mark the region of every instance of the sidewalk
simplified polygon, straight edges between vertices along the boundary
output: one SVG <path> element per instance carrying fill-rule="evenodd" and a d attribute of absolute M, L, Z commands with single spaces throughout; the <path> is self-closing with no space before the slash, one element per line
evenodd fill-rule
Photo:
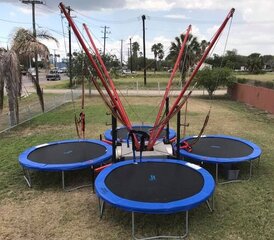
<path fill-rule="evenodd" d="M 134 90 L 130 89 L 132 90 L 117 90 L 119 95 L 128 96 L 163 96 L 165 92 L 164 90 Z M 82 89 L 71 89 L 73 90 L 67 89 L 44 89 L 43 92 L 46 93 L 62 94 L 69 93 L 73 92 L 73 94 L 81 94 Z M 203 90 L 193 90 L 192 95 L 192 96 L 207 95 L 208 95 L 207 91 Z M 226 88 L 221 90 L 214 91 L 214 95 L 225 95 L 227 92 Z M 178 96 L 181 92 L 177 90 L 171 90 L 170 93 L 171 96 Z M 98 91 L 96 90 L 91 90 L 91 95 L 99 95 Z M 35 90 L 31 88 L 27 90 L 30 93 L 35 92 Z M 85 89 L 85 94 L 87 94 L 89 90 Z M 106 93 L 106 90 L 102 92 Z M 190 91 L 186 91 L 186 95 L 188 92 Z"/>

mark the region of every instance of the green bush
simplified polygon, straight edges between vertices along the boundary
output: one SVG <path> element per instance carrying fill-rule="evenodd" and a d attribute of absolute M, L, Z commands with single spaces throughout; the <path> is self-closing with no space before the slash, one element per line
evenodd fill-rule
<path fill-rule="evenodd" d="M 236 82 L 236 79 L 231 70 L 227 68 L 214 68 L 212 69 L 206 68 L 204 69 L 199 71 L 196 76 L 195 78 L 195 82 L 197 82 L 197 87 L 201 86 L 205 88 L 208 92 L 210 98 L 211 98 L 215 90 L 216 90 L 221 86 L 230 86 Z"/>
<path fill-rule="evenodd" d="M 237 82 L 240 83 L 244 84 L 248 82 L 248 80 L 244 78 L 239 78 L 238 77 Z"/>
<path fill-rule="evenodd" d="M 269 81 L 265 82 L 265 84 L 266 88 L 273 89 L 274 89 L 274 82 Z"/>

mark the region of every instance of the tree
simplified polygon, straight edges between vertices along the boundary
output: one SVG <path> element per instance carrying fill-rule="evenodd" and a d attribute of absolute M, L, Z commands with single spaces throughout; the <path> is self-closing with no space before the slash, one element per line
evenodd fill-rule
<path fill-rule="evenodd" d="M 247 67 L 249 71 L 250 72 L 256 74 L 258 74 L 262 72 L 263 64 L 263 59 L 260 53 L 253 53 L 249 55 L 247 59 Z"/>
<path fill-rule="evenodd" d="M 137 70 L 138 68 L 138 53 L 140 49 L 140 47 L 139 43 L 135 41 L 135 42 L 132 43 L 132 60 L 131 62 L 131 57 L 129 57 L 129 63 L 132 63 L 132 66 L 129 68 L 132 68 L 132 70 Z"/>
<path fill-rule="evenodd" d="M 151 50 L 154 54 L 155 67 L 155 71 L 157 71 L 157 57 L 161 57 L 162 60 L 164 56 L 163 45 L 162 43 L 156 43 L 158 44 L 153 44 L 151 48 Z"/>
<path fill-rule="evenodd" d="M 197 38 L 191 34 L 190 33 L 187 41 L 187 45 L 184 50 L 183 56 L 179 66 L 179 69 L 181 73 L 181 82 L 185 81 L 186 75 L 189 70 L 195 65 L 202 56 L 206 48 L 209 44 L 206 40 L 202 40 L 200 44 Z M 181 34 L 180 37 L 176 37 L 174 42 L 171 43 L 170 52 L 166 60 L 171 59 L 174 64 L 176 60 L 185 37 L 185 34 Z"/>
<path fill-rule="evenodd" d="M 137 42 L 133 42 L 132 45 L 132 52 L 133 58 L 137 58 L 138 56 L 138 52 L 140 49 L 139 43 Z"/>
<path fill-rule="evenodd" d="M 20 28 L 13 34 L 12 41 L 12 45 L 11 50 L 15 52 L 18 56 L 20 62 L 25 63 L 29 61 L 29 59 L 32 59 L 35 55 L 36 53 L 41 58 L 44 63 L 48 63 L 49 56 L 49 52 L 48 47 L 39 41 L 43 39 L 48 40 L 52 40 L 58 43 L 58 41 L 48 33 L 45 31 L 38 31 L 35 38 L 31 31 L 27 29 L 21 28 Z M 32 74 L 29 74 L 35 86 L 37 95 L 38 95 L 42 111 L 44 111 L 44 104 L 43 93 L 39 83 L 39 78 L 34 77 Z"/>
<path fill-rule="evenodd" d="M 198 71 L 197 75 L 195 77 L 195 81 L 197 82 L 197 86 L 201 86 L 205 88 L 206 89 L 208 93 L 210 98 L 212 98 L 214 91 L 216 91 L 218 87 L 223 86 L 229 86 L 235 79 L 231 70 L 227 68 L 213 68 L 212 70 L 208 68 L 204 68 L 203 70 Z"/>
<path fill-rule="evenodd" d="M 19 60 L 16 53 L 12 50 L 7 50 L 2 48 L 0 51 L 0 114 L 3 110 L 4 88 L 4 84 L 6 85 L 6 89 L 8 98 L 9 113 L 10 119 L 10 124 L 11 126 L 15 125 L 19 123 L 19 110 L 18 99 L 20 95 L 21 89 L 21 80 L 20 67 Z"/>
<path fill-rule="evenodd" d="M 274 67 L 274 56 L 270 55 L 265 55 L 261 57 L 263 58 L 264 69 L 265 68 L 267 70 L 272 70 Z"/>
<path fill-rule="evenodd" d="M 213 57 L 211 57 L 207 58 L 205 62 L 212 65 L 213 68 L 221 67 L 225 67 L 229 68 L 233 70 L 239 70 L 243 67 L 246 67 L 247 65 L 247 58 L 248 57 L 237 54 L 237 50 L 235 49 L 231 49 L 233 50 L 227 50 L 225 54 L 222 56 L 217 55 L 219 54 L 213 54 Z"/>
<path fill-rule="evenodd" d="M 87 56 L 84 52 L 73 52 L 72 57 L 72 65 L 71 63 L 72 68 L 71 72 L 72 74 L 72 78 L 76 79 L 77 81 L 77 78 L 82 76 L 84 68 L 88 67 L 91 72 L 93 76 L 96 76 L 97 74 L 95 70 L 89 60 Z M 120 67 L 120 63 L 116 55 L 114 55 L 106 53 L 104 56 L 102 56 L 103 61 L 108 71 L 109 71 L 113 68 L 117 68 Z M 88 77 L 89 75 L 90 74 L 85 74 L 86 76 L 84 77 Z M 95 60 L 96 58 L 96 56 L 92 56 L 94 57 Z"/>

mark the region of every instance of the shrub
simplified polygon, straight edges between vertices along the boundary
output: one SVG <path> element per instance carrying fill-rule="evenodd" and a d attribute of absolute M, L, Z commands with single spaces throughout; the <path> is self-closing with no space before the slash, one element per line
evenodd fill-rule
<path fill-rule="evenodd" d="M 227 68 L 216 68 L 212 69 L 206 68 L 197 73 L 195 80 L 197 82 L 197 86 L 201 86 L 205 88 L 208 92 L 210 98 L 212 98 L 212 96 L 214 92 L 218 87 L 223 86 L 230 86 L 237 81 L 231 70 Z"/>

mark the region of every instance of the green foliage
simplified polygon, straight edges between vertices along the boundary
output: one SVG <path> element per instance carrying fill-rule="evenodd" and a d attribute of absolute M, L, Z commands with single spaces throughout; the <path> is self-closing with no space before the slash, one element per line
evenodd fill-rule
<path fill-rule="evenodd" d="M 160 60 L 162 60 L 164 56 L 163 45 L 164 44 L 158 43 L 157 44 L 153 44 L 151 48 L 152 53 L 153 51 L 155 63 L 154 69 L 156 72 L 158 68 L 157 63 L 157 57 Z"/>
<path fill-rule="evenodd" d="M 182 58 L 179 67 L 181 74 L 181 81 L 183 82 L 185 79 L 187 73 L 198 61 L 202 56 L 206 48 L 209 44 L 207 41 L 203 40 L 200 43 L 195 35 L 189 34 L 188 40 L 187 41 L 187 45 L 188 47 L 184 49 L 183 57 Z M 175 64 L 177 57 L 179 54 L 181 47 L 182 44 L 186 36 L 185 34 L 181 34 L 180 37 L 176 37 L 174 42 L 171 43 L 170 52 L 166 59 L 167 60 L 172 60 L 173 64 Z"/>
<path fill-rule="evenodd" d="M 258 53 L 253 53 L 249 55 L 247 61 L 247 67 L 249 71 L 250 72 L 256 74 L 262 73 L 263 65 L 264 65 L 263 61 L 263 57 Z"/>
<path fill-rule="evenodd" d="M 242 83 L 243 84 L 248 82 L 248 79 L 242 78 L 238 78 L 237 81 L 238 83 Z"/>
<path fill-rule="evenodd" d="M 210 98 L 211 98 L 215 90 L 220 86 L 228 86 L 235 81 L 235 77 L 233 75 L 231 70 L 227 68 L 216 68 L 212 69 L 206 68 L 197 73 L 195 80 L 197 82 L 197 86 L 201 86 L 205 88 L 208 92 Z"/>
<path fill-rule="evenodd" d="M 274 89 L 274 82 L 269 81 L 263 82 L 264 81 L 255 80 L 254 83 L 255 86 L 269 88 L 270 89 Z"/>
<path fill-rule="evenodd" d="M 247 57 L 245 56 L 239 55 L 238 56 L 236 49 L 231 50 L 227 50 L 225 55 L 224 56 L 220 56 L 217 54 L 213 54 L 213 57 L 209 57 L 205 62 L 212 65 L 214 68 L 219 67 L 226 67 L 234 70 L 236 69 L 240 70 L 242 66 L 246 67 L 247 65 Z"/>
<path fill-rule="evenodd" d="M 93 75 L 97 75 L 95 70 L 92 65 L 87 56 L 84 52 L 74 52 L 72 58 L 72 78 L 81 79 L 83 75 L 88 80 L 90 75 L 87 69 L 88 68 L 91 72 Z M 104 56 L 102 56 L 103 61 L 107 69 L 108 70 L 109 70 L 114 67 L 115 68 L 117 68 L 120 64 L 116 56 L 116 55 L 107 54 Z M 94 59 L 96 59 L 94 55 Z"/>
<path fill-rule="evenodd" d="M 274 89 L 274 81 L 270 82 L 271 81 L 267 81 L 266 83 L 265 81 L 265 86 L 270 89 Z"/>

